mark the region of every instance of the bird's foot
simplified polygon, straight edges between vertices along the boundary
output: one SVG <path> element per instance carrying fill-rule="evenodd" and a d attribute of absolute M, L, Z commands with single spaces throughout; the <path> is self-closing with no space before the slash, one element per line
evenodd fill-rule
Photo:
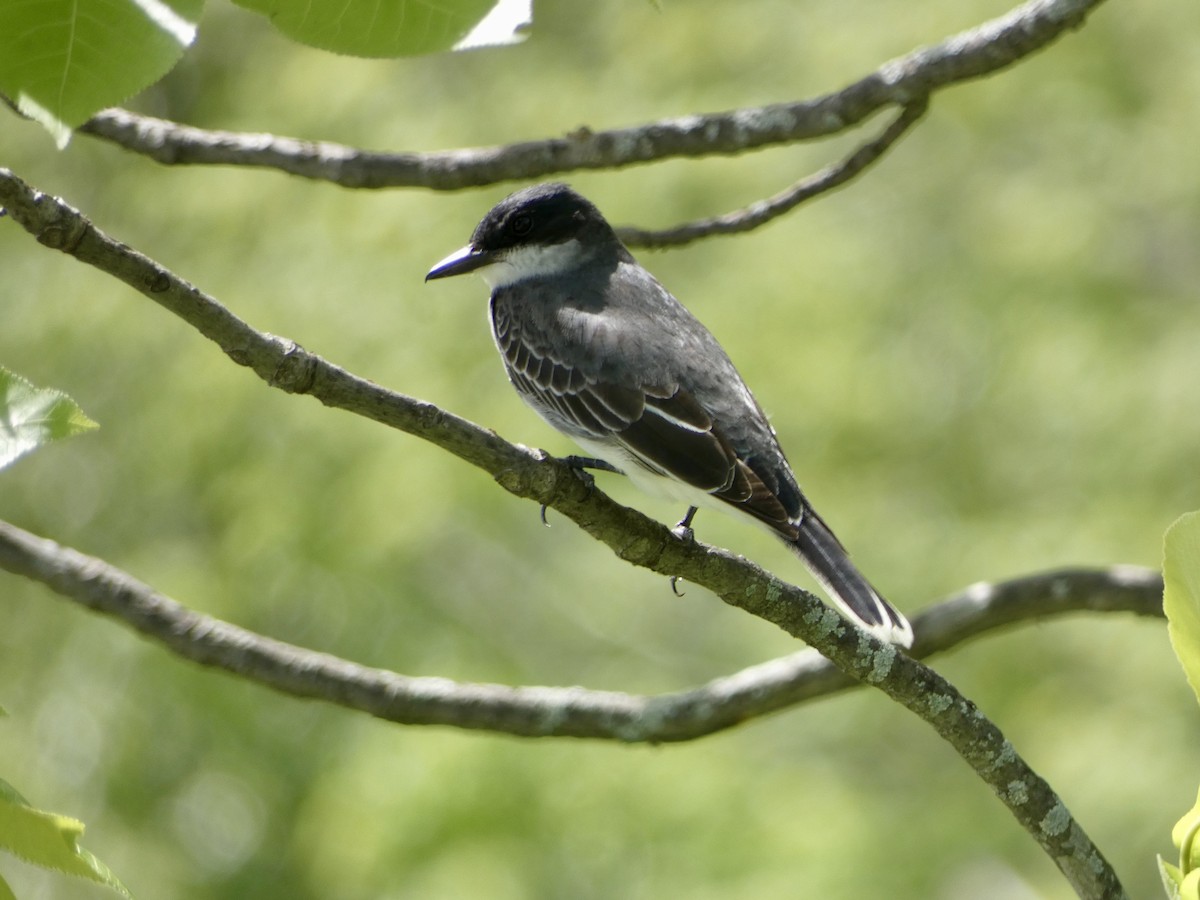
<path fill-rule="evenodd" d="M 575 455 L 569 455 L 561 459 L 576 475 L 585 485 L 590 496 L 595 487 L 595 479 L 587 469 L 612 472 L 620 474 L 620 470 L 611 464 L 598 458 Z M 546 515 L 548 507 L 543 503 L 540 507 L 540 518 L 543 525 L 549 526 Z"/>
<path fill-rule="evenodd" d="M 695 544 L 695 534 L 690 524 L 697 512 L 697 507 L 689 507 L 684 517 L 672 528 L 672 534 L 689 544 Z M 677 588 L 682 576 L 670 576 L 669 581 L 672 592 L 679 598 L 685 594 Z"/>
<path fill-rule="evenodd" d="M 690 507 L 685 515 L 672 529 L 672 533 L 678 538 L 685 541 L 690 544 L 695 544 L 695 535 L 691 523 L 698 510 L 697 507 Z"/>
<path fill-rule="evenodd" d="M 598 458 L 575 455 L 570 455 L 562 458 L 562 461 L 572 468 L 578 471 L 583 472 L 588 469 L 611 472 L 620 474 L 621 470 L 604 460 Z"/>

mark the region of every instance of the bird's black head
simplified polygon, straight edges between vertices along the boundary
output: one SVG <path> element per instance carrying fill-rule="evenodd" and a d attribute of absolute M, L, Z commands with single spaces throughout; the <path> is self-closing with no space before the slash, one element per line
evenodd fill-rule
<path fill-rule="evenodd" d="M 490 210 L 476 228 L 468 245 L 437 264 L 426 276 L 427 280 L 478 271 L 495 287 L 532 277 L 543 276 L 568 269 L 598 255 L 622 253 L 623 248 L 605 219 L 592 203 L 563 183 L 545 183 L 524 189 L 507 197 Z"/>
<path fill-rule="evenodd" d="M 598 226 L 611 231 L 595 206 L 564 183 L 545 183 L 521 190 L 504 199 L 486 214 L 472 235 L 471 245 L 481 250 L 498 251 L 517 246 L 534 244 L 551 245 L 582 237 L 584 232 L 601 230 Z"/>

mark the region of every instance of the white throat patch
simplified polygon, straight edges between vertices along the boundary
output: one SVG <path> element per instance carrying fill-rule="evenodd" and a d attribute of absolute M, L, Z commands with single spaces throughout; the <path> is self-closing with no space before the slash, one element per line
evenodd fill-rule
<path fill-rule="evenodd" d="M 578 240 L 573 239 L 559 244 L 522 246 L 506 253 L 503 258 L 477 271 L 493 291 L 524 280 L 554 275 L 572 268 L 580 261 L 581 249 Z"/>

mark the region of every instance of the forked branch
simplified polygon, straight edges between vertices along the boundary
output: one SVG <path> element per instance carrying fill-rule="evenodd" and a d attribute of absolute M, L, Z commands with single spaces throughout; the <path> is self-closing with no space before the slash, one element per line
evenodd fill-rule
<path fill-rule="evenodd" d="M 78 130 L 165 164 L 260 166 L 351 188 L 417 187 L 447 191 L 516 180 L 530 180 L 578 170 L 612 169 L 675 158 L 741 154 L 752 150 L 819 139 L 853 129 L 889 106 L 901 110 L 890 126 L 846 158 L 776 194 L 742 209 L 657 232 L 630 227 L 621 230 L 622 239 L 631 246 L 657 247 L 680 244 L 715 234 L 730 234 L 753 229 L 815 197 L 836 188 L 873 164 L 918 120 L 935 92 L 993 73 L 1039 51 L 1082 23 L 1103 0 L 1030 0 L 1001 17 L 890 61 L 842 89 L 811 99 L 659 120 L 621 129 L 596 131 L 583 126 L 564 136 L 493 146 L 429 152 L 374 152 L 335 143 L 267 134 L 209 130 L 113 108 L 99 113 Z"/>
<path fill-rule="evenodd" d="M 846 131 L 887 107 L 907 107 L 945 88 L 991 74 L 1045 47 L 1081 23 L 1104 0 L 1030 0 L 1001 17 L 890 61 L 841 90 L 812 99 L 660 120 L 622 129 L 599 131 L 581 128 L 566 136 L 497 146 L 429 152 L 376 153 L 338 144 L 270 135 L 207 130 L 117 109 L 105 110 L 79 129 L 166 164 L 233 165 L 267 167 L 352 188 L 416 187 L 451 190 L 586 169 L 609 169 L 674 158 L 740 154 L 755 149 L 816 139 Z"/>

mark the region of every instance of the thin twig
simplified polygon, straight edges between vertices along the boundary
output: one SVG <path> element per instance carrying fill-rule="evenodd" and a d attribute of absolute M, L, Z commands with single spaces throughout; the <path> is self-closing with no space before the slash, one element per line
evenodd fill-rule
<path fill-rule="evenodd" d="M 232 360 L 250 368 L 271 385 L 290 392 L 310 394 L 329 406 L 336 406 L 419 436 L 486 470 L 509 492 L 556 509 L 627 562 L 668 576 L 679 575 L 710 590 L 727 603 L 768 621 L 812 646 L 852 679 L 877 687 L 930 724 L 986 782 L 1059 868 L 1082 899 L 1115 900 L 1126 896 L 1114 871 L 1047 782 L 1027 765 L 996 726 L 949 682 L 917 661 L 852 626 L 813 595 L 784 582 L 749 561 L 719 549 L 675 537 L 668 528 L 584 485 L 567 464 L 502 440 L 498 435 L 428 404 L 386 390 L 336 367 L 285 339 L 257 332 L 219 303 L 146 256 L 106 236 L 69 204 L 34 190 L 6 169 L 0 169 L 0 205 L 8 208 L 13 219 L 45 245 L 60 250 L 128 284 L 190 324 L 219 345 Z"/>
<path fill-rule="evenodd" d="M 927 99 L 923 98 L 905 106 L 881 134 L 840 161 L 794 184 L 786 190 L 743 209 L 712 218 L 702 219 L 659 231 L 627 227 L 617 229 L 618 235 L 627 246 L 654 248 L 682 245 L 714 234 L 733 234 L 752 230 L 788 212 L 804 202 L 841 186 L 860 174 L 879 158 L 924 115 L 928 107 Z"/>

